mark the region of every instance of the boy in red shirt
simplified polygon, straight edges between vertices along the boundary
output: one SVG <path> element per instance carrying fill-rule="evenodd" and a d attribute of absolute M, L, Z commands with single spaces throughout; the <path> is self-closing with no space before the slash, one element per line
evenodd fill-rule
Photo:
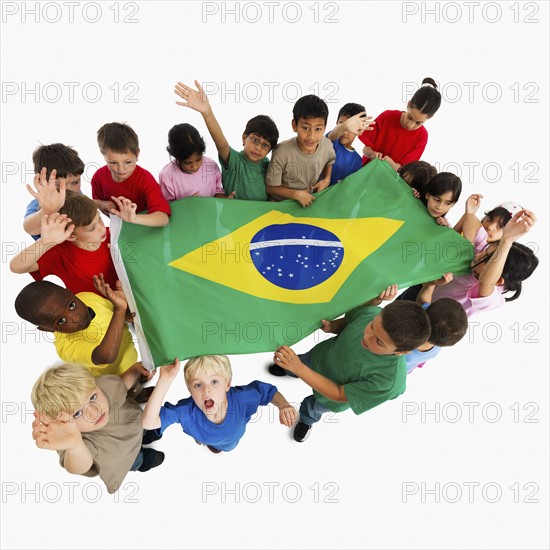
<path fill-rule="evenodd" d="M 129 125 L 114 122 L 106 124 L 99 129 L 97 137 L 99 148 L 108 165 L 97 170 L 91 181 L 93 198 L 102 212 L 107 215 L 112 214 L 118 216 L 124 221 L 135 224 L 159 227 L 166 226 L 169 220 L 170 210 L 169 204 L 163 196 L 159 185 L 151 173 L 137 165 L 139 153 L 139 145 L 138 136 Z"/>
<path fill-rule="evenodd" d="M 96 203 L 86 195 L 68 192 L 59 213 L 42 216 L 41 236 L 35 243 L 23 250 L 10 261 L 10 269 L 16 273 L 30 273 L 36 281 L 50 275 L 58 276 L 69 290 L 76 294 L 80 292 L 97 292 L 93 282 L 93 276 L 103 272 L 105 280 L 112 288 L 116 287 L 117 277 L 109 248 L 110 235 L 102 220 Z"/>

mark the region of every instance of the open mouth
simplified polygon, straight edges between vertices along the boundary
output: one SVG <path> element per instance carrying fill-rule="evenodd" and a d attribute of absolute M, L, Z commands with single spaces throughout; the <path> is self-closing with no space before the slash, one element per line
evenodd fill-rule
<path fill-rule="evenodd" d="M 204 401 L 204 406 L 207 411 L 209 411 L 213 410 L 215 404 L 213 400 L 209 399 Z"/>

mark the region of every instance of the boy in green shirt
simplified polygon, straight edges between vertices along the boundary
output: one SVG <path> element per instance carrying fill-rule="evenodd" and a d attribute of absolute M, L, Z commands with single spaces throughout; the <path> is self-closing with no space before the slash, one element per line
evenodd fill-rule
<path fill-rule="evenodd" d="M 279 135 L 278 129 L 272 119 L 265 115 L 259 115 L 248 121 L 242 137 L 243 149 L 240 153 L 231 148 L 221 129 L 220 125 L 214 115 L 206 94 L 200 84 L 195 80 L 196 90 L 180 82 L 176 84 L 175 93 L 185 101 L 175 103 L 179 105 L 188 107 L 202 114 L 207 127 L 217 149 L 222 170 L 222 184 L 227 196 L 236 199 L 264 201 L 268 199 L 265 187 L 265 178 L 269 161 L 266 157 L 269 152 L 276 147 Z"/>
<path fill-rule="evenodd" d="M 322 320 L 322 331 L 338 335 L 322 342 L 305 354 L 299 356 L 288 346 L 279 346 L 274 355 L 274 364 L 269 369 L 270 373 L 279 376 L 290 374 L 300 378 L 314 390 L 312 395 L 303 400 L 300 409 L 300 420 L 294 429 L 294 439 L 300 443 L 308 437 L 313 423 L 318 422 L 324 412 L 340 412 L 351 408 L 355 414 L 360 414 L 388 400 L 396 398 L 405 391 L 406 367 L 404 355 L 424 343 L 430 335 L 430 322 L 425 310 L 418 304 L 409 301 L 407 307 L 403 307 L 404 301 L 393 302 L 382 309 L 369 304 L 377 303 L 372 301 L 347 313 L 345 317 L 331 321 Z"/>

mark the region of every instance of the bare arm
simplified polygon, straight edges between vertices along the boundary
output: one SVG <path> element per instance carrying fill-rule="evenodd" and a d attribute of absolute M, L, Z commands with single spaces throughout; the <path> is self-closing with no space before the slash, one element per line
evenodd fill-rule
<path fill-rule="evenodd" d="M 433 293 L 436 287 L 442 285 L 446 284 L 453 280 L 453 274 L 449 272 L 444 274 L 440 279 L 433 281 L 428 282 L 423 284 L 422 288 L 416 298 L 416 302 L 421 305 L 425 303 L 431 303 L 432 301 Z"/>
<path fill-rule="evenodd" d="M 364 146 L 363 151 L 363 155 L 371 159 L 377 158 L 379 159 L 383 157 L 382 153 L 373 151 L 371 147 L 367 146 Z"/>
<path fill-rule="evenodd" d="M 288 402 L 278 390 L 274 395 L 274 396 L 271 402 L 274 405 L 279 409 L 279 418 L 281 423 L 288 427 L 292 426 L 296 420 L 298 415 L 296 409 L 288 403 Z"/>
<path fill-rule="evenodd" d="M 41 222 L 41 227 L 39 230 L 41 237 L 31 245 L 23 250 L 13 258 L 10 263 L 10 268 L 13 273 L 30 273 L 38 271 L 39 267 L 37 262 L 47 251 L 68 239 L 71 235 L 74 229 L 74 224 L 67 225 L 71 220 L 64 214 L 55 213 L 50 215 L 43 215 Z"/>
<path fill-rule="evenodd" d="M 124 197 L 118 197 L 111 196 L 112 200 L 116 207 L 111 209 L 110 213 L 119 217 L 124 221 L 128 223 L 153 227 L 163 227 L 167 225 L 169 221 L 169 217 L 166 213 L 158 211 L 146 214 L 136 214 L 137 204 Z"/>
<path fill-rule="evenodd" d="M 300 203 L 302 207 L 306 207 L 312 204 L 315 199 L 315 197 L 305 190 L 301 190 L 293 189 L 283 186 L 274 186 L 266 185 L 266 192 L 270 195 L 278 197 L 284 199 L 291 199 L 295 200 Z"/>
<path fill-rule="evenodd" d="M 287 346 L 281 346 L 276 351 L 274 355 L 274 363 L 295 374 L 313 389 L 325 396 L 328 399 L 339 402 L 347 402 L 347 398 L 344 391 L 344 386 L 339 384 L 316 372 L 304 364 L 300 360 L 293 350 Z"/>
<path fill-rule="evenodd" d="M 333 164 L 328 165 L 328 163 L 323 170 L 321 174 L 321 179 L 313 186 L 313 190 L 318 192 L 323 190 L 327 188 L 330 184 L 332 170 Z"/>
<path fill-rule="evenodd" d="M 367 117 L 365 111 L 364 111 L 349 118 L 345 121 L 337 125 L 327 136 L 332 142 L 338 139 L 346 132 L 352 133 L 358 136 L 367 130 L 373 130 L 372 124 L 375 124 L 373 117 Z"/>
<path fill-rule="evenodd" d="M 91 359 L 95 365 L 110 364 L 114 362 L 118 355 L 122 341 L 122 335 L 126 320 L 127 303 L 122 288 L 121 282 L 117 281 L 115 290 L 111 289 L 109 284 L 104 281 L 103 274 L 94 277 L 94 285 L 96 289 L 110 301 L 113 303 L 114 308 L 113 315 L 101 343 L 93 350 Z"/>
<path fill-rule="evenodd" d="M 501 239 L 498 244 L 496 249 L 479 276 L 479 296 L 483 297 L 491 295 L 497 283 L 501 277 L 508 254 L 512 246 L 513 242 L 523 235 L 527 233 L 536 221 L 536 216 L 531 211 L 525 210 L 521 210 L 514 215 L 506 225 Z"/>
<path fill-rule="evenodd" d="M 222 162 L 227 163 L 230 155 L 230 147 L 216 118 L 214 115 L 206 93 L 197 80 L 195 82 L 196 90 L 180 82 L 176 83 L 175 93 L 184 100 L 175 102 L 179 105 L 188 107 L 202 114 L 204 120 L 217 149 Z"/>
<path fill-rule="evenodd" d="M 64 460 L 64 466 L 70 473 L 77 474 L 83 474 L 89 471 L 93 464 L 93 459 L 89 450 L 83 442 L 81 433 L 73 417 L 64 411 L 57 420 L 51 420 L 43 414 L 34 413 L 35 419 L 32 425 L 32 436 L 39 448 L 62 451 L 65 451 Z"/>
<path fill-rule="evenodd" d="M 172 364 L 160 367 L 159 379 L 145 407 L 142 417 L 142 427 L 147 430 L 157 429 L 161 427 L 160 412 L 163 403 L 167 392 L 179 371 L 180 365 L 179 359 L 176 359 Z"/>

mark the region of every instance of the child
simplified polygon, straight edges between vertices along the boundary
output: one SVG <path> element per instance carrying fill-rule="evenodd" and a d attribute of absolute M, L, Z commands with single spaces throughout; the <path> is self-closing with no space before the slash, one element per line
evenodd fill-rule
<path fill-rule="evenodd" d="M 258 115 L 247 122 L 242 138 L 243 149 L 240 153 L 231 148 L 217 120 L 214 115 L 206 94 L 200 84 L 195 80 L 196 91 L 180 82 L 176 84 L 175 93 L 185 101 L 176 103 L 201 113 L 217 149 L 222 170 L 222 181 L 225 192 L 228 196 L 243 200 L 255 200 L 264 201 L 268 199 L 265 189 L 265 178 L 269 161 L 266 157 L 268 153 L 276 147 L 279 136 L 278 130 L 272 119 L 265 115 Z"/>
<path fill-rule="evenodd" d="M 422 161 L 414 161 L 401 166 L 397 171 L 398 175 L 411 187 L 415 197 L 419 198 L 424 195 L 425 188 L 429 181 L 437 175 L 437 169 L 426 161 Z"/>
<path fill-rule="evenodd" d="M 184 369 L 185 382 L 192 396 L 182 400 L 175 405 L 168 403 L 161 407 L 166 393 L 179 370 L 179 359 L 169 366 L 161 367 L 159 380 L 143 414 L 142 425 L 147 430 L 159 430 L 161 435 L 167 427 L 178 422 L 185 433 L 193 437 L 199 443 L 203 443 L 214 453 L 233 450 L 244 434 L 248 422 L 259 406 L 273 403 L 280 411 L 279 416 L 280 422 L 288 427 L 292 426 L 297 416 L 296 411 L 277 390 L 275 386 L 257 381 L 244 386 L 231 387 L 232 372 L 229 360 L 225 355 L 200 356 L 189 360 Z"/>
<path fill-rule="evenodd" d="M 42 217 L 59 211 L 65 200 L 65 191 L 69 190 L 77 193 L 81 193 L 81 176 L 85 167 L 76 150 L 69 146 L 59 143 L 43 145 L 35 149 L 32 156 L 35 174 L 34 181 L 35 191 L 27 184 L 27 189 L 34 198 L 27 207 L 24 217 L 23 229 L 36 240 L 38 240 Z"/>
<path fill-rule="evenodd" d="M 390 399 L 394 399 L 405 391 L 406 371 L 404 355 L 424 343 L 430 335 L 430 322 L 427 314 L 418 303 L 401 301 L 391 303 L 382 309 L 369 305 L 361 306 L 347 313 L 345 317 L 328 322 L 323 319 L 321 330 L 338 335 L 320 343 L 304 355 L 297 356 L 291 348 L 281 345 L 274 354 L 274 364 L 268 370 L 278 377 L 290 372 L 300 378 L 314 390 L 312 395 L 303 400 L 300 409 L 300 419 L 294 431 L 294 439 L 301 443 L 309 436 L 312 425 L 320 420 L 325 411 L 340 412 L 351 408 L 355 414 L 360 414 Z"/>
<path fill-rule="evenodd" d="M 407 111 L 390 110 L 385 111 L 376 118 L 374 131 L 362 134 L 359 139 L 365 144 L 363 162 L 364 164 L 375 158 L 380 158 L 389 162 L 393 169 L 397 171 L 400 166 L 420 159 L 428 141 L 428 132 L 423 126 L 425 122 L 433 116 L 439 108 L 441 103 L 441 95 L 434 80 L 426 77 L 422 82 L 422 86 L 415 93 L 407 105 Z"/>
<path fill-rule="evenodd" d="M 169 130 L 167 151 L 174 159 L 161 170 L 159 180 L 161 190 L 166 200 L 171 201 L 193 196 L 216 197 L 222 198 L 226 197 L 221 184 L 221 173 L 215 161 L 203 155 L 207 146 L 197 130 L 189 124 L 177 124 Z"/>
<path fill-rule="evenodd" d="M 519 205 L 510 202 L 502 203 L 485 214 L 484 218 L 476 223 L 473 217 L 479 208 L 483 195 L 479 194 L 473 194 L 466 200 L 466 206 L 465 213 L 454 228 L 456 232 L 463 233 L 464 237 L 474 244 L 474 250 L 476 254 L 482 251 L 488 243 L 500 240 L 502 236 L 504 228 L 515 213 L 522 209 Z M 465 219 L 469 219 L 466 232 L 463 232 L 464 224 Z"/>
<path fill-rule="evenodd" d="M 337 126 L 325 136 L 332 141 L 333 146 L 336 156 L 336 160 L 332 167 L 330 184 L 331 186 L 360 169 L 362 165 L 361 157 L 352 146 L 356 136 L 360 135 L 364 131 L 373 129 L 370 125 L 374 123 L 372 117 L 367 118 L 365 107 L 359 104 L 353 103 L 347 103 L 340 109 L 337 119 Z"/>
<path fill-rule="evenodd" d="M 115 123 L 107 123 L 98 130 L 97 139 L 100 150 L 107 164 L 102 168 L 98 169 L 92 178 L 92 197 L 97 202 L 100 209 L 106 215 L 112 214 L 118 216 L 124 221 L 141 225 L 160 227 L 168 225 L 170 210 L 169 204 L 163 196 L 158 184 L 152 175 L 147 171 L 136 165 L 140 151 L 138 137 L 132 128 L 128 124 Z M 136 214 L 146 210 L 147 214 Z"/>
<path fill-rule="evenodd" d="M 449 223 L 445 217 L 448 212 L 458 200 L 460 196 L 462 188 L 461 178 L 449 172 L 441 172 L 429 181 L 420 197 L 420 199 L 425 205 L 429 213 L 439 225 L 443 225 L 449 227 Z"/>
<path fill-rule="evenodd" d="M 471 274 L 453 278 L 452 274 L 445 274 L 441 279 L 424 284 L 417 300 L 423 302 L 432 302 L 445 297 L 454 299 L 463 305 L 468 317 L 478 312 L 491 310 L 501 306 L 506 302 L 516 300 L 521 293 L 522 282 L 530 276 L 538 265 L 538 259 L 531 249 L 515 241 L 529 231 L 536 221 L 536 216 L 529 210 L 520 210 L 508 222 L 498 243 L 489 243 L 485 249 L 474 257 Z M 469 231 L 467 226 L 471 215 L 474 223 L 479 223 L 475 216 L 468 214 L 464 222 L 464 232 Z M 515 291 L 514 295 L 504 298 L 503 294 L 509 291 Z"/>
<path fill-rule="evenodd" d="M 442 347 L 449 347 L 459 342 L 464 336 L 468 329 L 468 319 L 466 314 L 462 305 L 455 300 L 447 298 L 442 298 L 431 304 L 421 304 L 426 311 L 430 320 L 431 331 L 428 340 L 417 348 L 413 350 L 405 356 L 408 375 L 417 367 L 422 367 L 425 362 L 436 357 L 440 352 Z"/>
<path fill-rule="evenodd" d="M 67 192 L 65 203 L 58 213 L 42 216 L 41 237 L 32 245 L 23 250 L 10 261 L 10 269 L 16 273 L 30 273 L 38 281 L 49 275 L 57 275 L 72 293 L 87 292 L 97 292 L 93 282 L 93 276 L 102 272 L 105 280 L 112 288 L 116 286 L 117 276 L 110 253 L 109 245 L 110 235 L 101 218 L 96 202 L 84 195 Z"/>
<path fill-rule="evenodd" d="M 274 152 L 266 176 L 266 191 L 275 200 L 293 199 L 303 207 L 309 206 L 315 198 L 312 193 L 316 191 L 321 191 L 330 185 L 332 167 L 336 156 L 330 140 L 324 136 L 328 115 L 328 108 L 325 102 L 315 95 L 308 95 L 299 99 L 294 106 L 293 113 L 292 127 L 297 136 L 281 143 Z"/>
<path fill-rule="evenodd" d="M 59 357 L 64 361 L 83 365 L 95 376 L 110 374 L 122 375 L 128 371 L 135 383 L 140 374 L 150 378 L 153 373 L 149 373 L 137 360 L 137 353 L 126 323 L 127 315 L 127 303 L 119 280 L 114 290 L 106 283 L 101 275 L 93 277 L 96 288 L 106 299 L 94 293 L 82 292 L 76 296 L 68 290 L 48 281 L 36 281 L 26 286 L 18 295 L 15 302 L 15 308 L 19 316 L 34 325 L 40 330 L 54 333 L 54 344 Z"/>
<path fill-rule="evenodd" d="M 105 484 L 109 493 L 117 492 L 128 471 L 147 471 L 160 465 L 164 459 L 164 453 L 148 448 L 142 448 L 141 408 L 127 393 L 133 382 L 127 374 L 120 376 L 101 376 L 95 379 L 84 366 L 72 364 L 64 364 L 46 370 L 33 385 L 31 400 L 35 409 L 32 436 L 39 448 L 58 451 L 60 464 L 70 473 L 90 477 L 99 476 Z"/>

